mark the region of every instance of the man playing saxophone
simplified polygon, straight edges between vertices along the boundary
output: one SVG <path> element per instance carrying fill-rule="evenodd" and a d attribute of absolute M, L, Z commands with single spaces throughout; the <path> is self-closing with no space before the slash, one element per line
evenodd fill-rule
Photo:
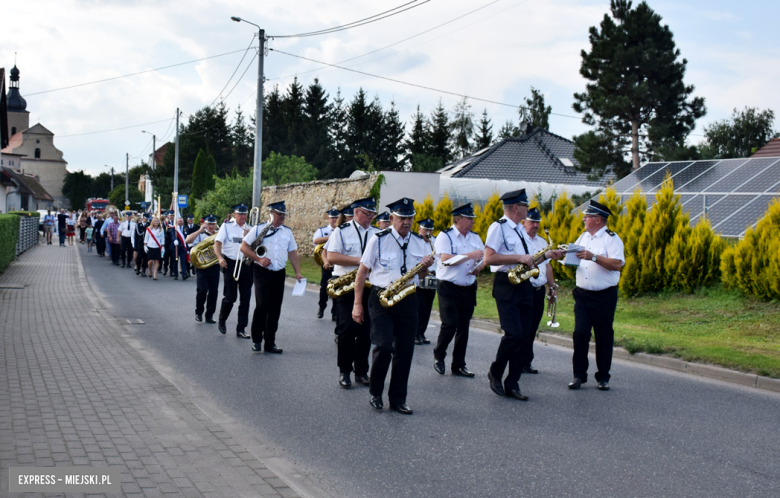
<path fill-rule="evenodd" d="M 321 275 L 319 299 L 317 317 L 320 320 L 323 316 L 328 303 L 327 288 L 327 282 L 333 275 L 333 264 L 325 257 L 323 260 L 323 265 L 321 269 Z M 340 211 L 333 209 L 326 212 L 329 224 L 314 231 L 313 242 L 315 247 L 321 244 L 326 244 L 330 236 L 337 227 L 337 222 L 340 215 Z M 333 321 L 336 321 L 337 314 L 335 300 L 330 310 L 331 312 Z"/>
<path fill-rule="evenodd" d="M 241 260 L 240 245 L 249 228 L 246 224 L 249 208 L 243 203 L 234 207 L 234 220 L 223 223 L 218 232 L 214 247 L 223 275 L 223 299 L 220 307 L 218 328 L 221 334 L 226 334 L 226 323 L 235 302 L 240 297 L 236 329 L 237 338 L 247 339 L 251 338 L 245 331 L 248 321 L 249 306 L 253 281 L 251 272 L 242 270 L 238 282 L 233 278 L 235 267 Z"/>
<path fill-rule="evenodd" d="M 219 265 L 213 265 L 207 268 L 199 269 L 196 273 L 197 288 L 196 293 L 196 301 L 195 320 L 202 323 L 205 304 L 205 315 L 206 323 L 212 324 L 217 322 L 213 318 L 216 311 L 220 269 Z M 215 233 L 217 233 L 217 218 L 212 214 L 208 214 L 204 219 L 204 223 L 188 235 L 186 239 L 187 245 L 193 248 Z"/>
<path fill-rule="evenodd" d="M 503 204 L 504 216 L 489 227 L 486 239 L 485 261 L 494 273 L 493 296 L 496 302 L 501 327 L 504 332 L 494 360 L 488 373 L 491 388 L 495 394 L 524 401 L 529 398 L 520 392 L 519 381 L 523 368 L 528 362 L 523 345 L 530 334 L 533 314 L 533 293 L 531 281 L 525 280 L 514 286 L 506 273 L 520 263 L 526 265 L 529 269 L 534 268 L 535 263 L 525 229 L 521 223 L 526 217 L 529 203 L 524 189 L 506 193 L 500 198 Z M 545 258 L 560 258 L 560 251 L 546 251 Z M 504 381 L 504 375 L 508 364 L 509 370 Z"/>
<path fill-rule="evenodd" d="M 263 339 L 265 343 L 263 351 L 267 353 L 281 354 L 283 350 L 277 347 L 275 339 L 284 295 L 285 269 L 288 260 L 292 263 L 296 279 L 300 282 L 302 278 L 296 242 L 292 230 L 283 224 L 287 214 L 285 201 L 268 204 L 272 221 L 255 225 L 244 238 L 240 247 L 241 252 L 256 264 L 252 264 L 255 292 L 255 309 L 251 326 L 252 352 L 260 352 Z M 259 256 L 252 244 L 265 248 L 264 256 Z M 256 244 L 258 237 L 263 238 Z"/>
<path fill-rule="evenodd" d="M 343 388 L 351 387 L 351 373 L 354 369 L 356 384 L 369 385 L 369 378 L 368 374 L 369 364 L 368 358 L 371 346 L 370 329 L 370 320 L 366 319 L 361 323 L 356 323 L 352 317 L 354 298 L 353 293 L 347 293 L 335 299 L 338 319 L 336 328 L 337 338 L 337 364 L 340 372 L 339 385 Z M 355 201 L 352 205 L 354 220 L 341 225 L 333 231 L 327 246 L 328 260 L 334 264 L 333 276 L 340 277 L 357 269 L 369 241 L 379 230 L 372 226 L 371 223 L 376 212 L 376 205 L 373 198 L 366 198 Z M 367 306 L 369 293 L 364 293 L 362 305 Z"/>
<path fill-rule="evenodd" d="M 403 198 L 390 204 L 392 228 L 381 231 L 369 240 L 362 257 L 356 279 L 352 317 L 356 323 L 361 324 L 370 316 L 371 326 L 371 341 L 374 345 L 369 388 L 371 406 L 377 410 L 383 409 L 382 395 L 387 372 L 392 361 L 392 373 L 388 392 L 389 408 L 403 414 L 412 414 L 412 409 L 406 404 L 408 379 L 414 350 L 414 340 L 418 323 L 417 310 L 418 306 L 416 294 L 412 293 L 391 306 L 385 307 L 380 301 L 380 294 L 394 282 L 407 282 L 416 286 L 420 276 L 424 276 L 434 261 L 431 255 L 431 248 L 421 236 L 411 231 L 415 211 L 413 199 Z M 368 300 L 367 318 L 363 298 L 365 281 L 369 273 L 372 286 Z M 424 268 L 419 274 L 407 273 L 419 264 Z"/>

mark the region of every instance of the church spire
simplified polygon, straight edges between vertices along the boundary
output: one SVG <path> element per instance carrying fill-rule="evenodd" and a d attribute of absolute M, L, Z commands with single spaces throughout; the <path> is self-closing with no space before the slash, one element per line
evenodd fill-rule
<path fill-rule="evenodd" d="M 19 88 L 19 78 L 20 72 L 15 63 L 10 72 L 10 85 L 7 97 L 7 108 L 8 112 L 25 112 L 27 103 L 25 99 L 21 96 Z"/>

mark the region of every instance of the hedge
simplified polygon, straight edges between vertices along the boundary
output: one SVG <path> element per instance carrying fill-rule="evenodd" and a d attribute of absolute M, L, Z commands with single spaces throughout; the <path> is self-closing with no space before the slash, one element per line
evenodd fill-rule
<path fill-rule="evenodd" d="M 4 271 L 7 266 L 15 259 L 16 253 L 16 249 L 19 233 L 20 220 L 18 215 L 13 214 L 0 214 L 0 272 Z"/>
<path fill-rule="evenodd" d="M 41 217 L 39 213 L 35 211 L 10 211 L 8 214 L 23 216 L 36 217 L 36 218 Z"/>

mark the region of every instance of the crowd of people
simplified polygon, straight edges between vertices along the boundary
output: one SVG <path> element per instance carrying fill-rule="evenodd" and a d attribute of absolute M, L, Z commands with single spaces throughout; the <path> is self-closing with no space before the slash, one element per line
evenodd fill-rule
<path fill-rule="evenodd" d="M 572 389 L 578 389 L 587 381 L 589 340 L 593 329 L 596 339 L 596 378 L 598 390 L 609 391 L 617 286 L 624 260 L 622 239 L 606 227 L 610 209 L 592 200 L 584 214 L 585 231 L 569 248 L 552 248 L 538 232 L 542 213 L 531 208 L 524 189 L 502 195 L 503 216 L 489 227 L 485 244 L 473 230 L 475 215 L 471 203 L 452 209 L 453 225 L 435 236 L 433 219 L 419 220 L 419 233 L 411 231 L 415 216 L 414 201 L 405 197 L 388 205 L 389 211 L 378 214 L 374 198 L 357 199 L 344 209 L 327 211 L 328 224 L 316 230 L 312 240 L 322 264 L 317 318 L 323 317 L 330 299 L 337 346 L 338 385 L 351 389 L 353 371 L 355 383 L 369 387 L 371 407 L 382 410 L 384 385 L 392 364 L 388 392 L 389 408 L 403 414 L 413 413 L 407 402 L 407 385 L 415 347 L 432 343 L 425 335 L 437 293 L 441 326 L 433 350 L 433 369 L 440 375 L 446 374 L 445 361 L 451 343 L 451 374 L 470 379 L 476 375 L 465 366 L 470 322 L 477 302 L 477 275 L 488 265 L 494 276 L 492 293 L 504 334 L 488 372 L 489 388 L 497 395 L 524 401 L 529 398 L 520 391 L 520 375 L 539 373 L 533 366 L 533 344 L 547 300 L 558 298 L 551 260 L 566 258 L 567 264 L 576 264 L 574 351 Z M 177 218 L 172 210 L 160 218 L 125 211 L 122 221 L 118 212 L 46 215 L 46 223 L 58 225 L 61 246 L 70 226 L 79 228 L 80 243 L 94 244 L 98 255 L 123 268 L 134 268 L 136 275 L 157 280 L 159 272 L 176 280 L 197 276 L 195 321 L 217 324 L 218 332 L 227 334 L 227 321 L 235 302 L 239 300 L 236 337 L 251 340 L 253 352 L 283 353 L 276 340 L 283 298 L 286 266 L 291 263 L 297 281 L 302 279 L 295 235 L 284 223 L 288 213 L 284 201 L 267 205 L 269 220 L 250 227 L 247 223 L 248 207 L 240 203 L 220 227 L 215 215 L 206 215 L 198 225 L 192 217 Z M 190 263 L 190 251 L 205 249 L 212 261 L 195 269 Z M 217 314 L 220 273 L 223 281 L 222 303 Z M 256 306 L 250 324 L 249 311 L 253 288 Z"/>

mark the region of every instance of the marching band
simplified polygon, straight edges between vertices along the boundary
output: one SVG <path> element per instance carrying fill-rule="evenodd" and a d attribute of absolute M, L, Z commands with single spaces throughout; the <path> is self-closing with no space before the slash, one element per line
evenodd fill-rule
<path fill-rule="evenodd" d="M 437 293 L 441 325 L 433 352 L 435 373 L 444 375 L 448 347 L 454 342 L 450 367 L 452 375 L 471 379 L 476 375 L 465 366 L 470 324 L 477 302 L 477 275 L 488 265 L 494 275 L 492 291 L 503 335 L 487 375 L 490 389 L 497 395 L 525 401 L 529 398 L 520 391 L 520 375 L 539 373 L 533 366 L 533 344 L 547 301 L 557 301 L 557 286 L 550 262 L 572 252 L 577 259 L 572 366 L 573 378 L 567 388 L 577 390 L 587 381 L 589 341 L 593 330 L 596 342 L 596 380 L 598 390 L 609 390 L 614 332 L 612 325 L 618 297 L 617 286 L 625 260 L 622 239 L 606 227 L 610 209 L 594 200 L 584 209 L 584 231 L 573 244 L 556 248 L 538 232 L 542 217 L 538 208 L 530 209 L 525 189 L 502 194 L 503 216 L 489 226 L 485 243 L 473 230 L 475 215 L 471 202 L 451 210 L 452 225 L 433 237 L 434 223 L 430 218 L 419 221 L 419 234 L 411 230 L 415 215 L 414 200 L 405 197 L 387 205 L 389 210 L 378 215 L 374 198 L 358 199 L 342 209 L 326 211 L 329 224 L 314 231 L 315 260 L 322 266 L 317 318 L 322 318 L 330 295 L 333 299 L 332 314 L 336 322 L 338 385 L 349 389 L 354 383 L 369 387 L 370 406 L 382 411 L 385 380 L 392 365 L 387 397 L 390 409 L 402 414 L 414 413 L 407 403 L 407 388 L 415 344 L 429 344 L 425 334 Z M 284 223 L 288 213 L 284 200 L 267 205 L 269 220 L 260 222 L 260 208 L 254 208 L 248 224 L 249 208 L 244 204 L 235 205 L 232 219 L 219 226 L 215 214 L 206 215 L 199 226 L 190 215 L 186 222 L 171 210 L 163 220 L 145 213 L 133 220 L 129 212 L 108 236 L 124 267 L 129 267 L 134 250 L 136 275 L 157 279 L 160 265 L 176 279 L 180 266 L 183 280 L 188 279 L 190 258 L 197 281 L 195 322 L 215 323 L 223 335 L 234 304 L 239 299 L 236 333 L 238 338 L 252 339 L 252 352 L 282 353 L 276 342 L 288 260 L 292 265 L 297 282 L 302 279 L 295 235 Z M 253 285 L 256 303 L 248 336 L 250 298 Z M 220 272 L 223 276 L 223 300 L 216 320 Z"/>

